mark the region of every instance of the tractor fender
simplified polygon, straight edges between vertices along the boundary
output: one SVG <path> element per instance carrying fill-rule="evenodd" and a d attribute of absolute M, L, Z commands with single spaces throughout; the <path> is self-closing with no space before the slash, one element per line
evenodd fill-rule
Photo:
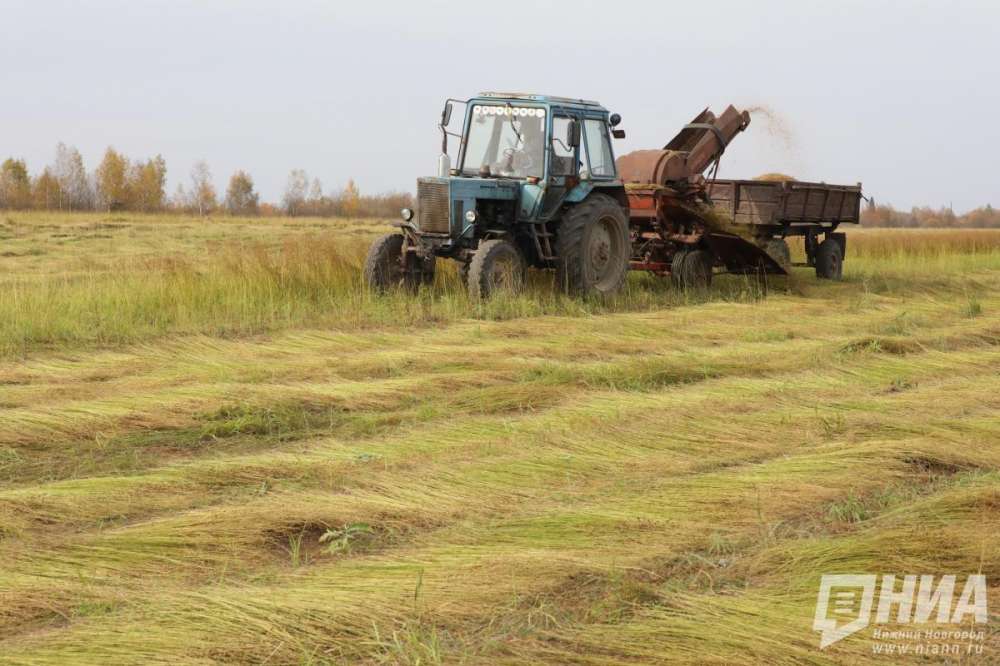
<path fill-rule="evenodd" d="M 626 192 L 623 184 L 619 181 L 603 182 L 583 181 L 568 192 L 564 202 L 567 203 L 578 203 L 584 200 L 593 192 L 604 194 L 609 196 L 616 200 L 625 211 L 627 216 L 629 207 Z"/>
<path fill-rule="evenodd" d="M 595 188 L 595 184 L 590 181 L 581 181 L 567 193 L 564 199 L 564 203 L 578 203 L 584 200 Z"/>

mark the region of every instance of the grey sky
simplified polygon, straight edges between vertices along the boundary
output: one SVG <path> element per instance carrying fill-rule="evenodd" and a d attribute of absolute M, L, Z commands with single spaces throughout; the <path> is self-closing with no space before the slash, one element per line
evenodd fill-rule
<path fill-rule="evenodd" d="M 766 171 L 784 171 L 799 178 L 848 183 L 859 181 L 878 199 L 899 206 L 953 204 L 957 211 L 1000 201 L 996 156 L 1000 149 L 1000 45 L 1000 5 L 995 2 L 617 2 L 350 2 L 162 1 L 0 2 L 0 156 L 26 157 L 33 172 L 52 160 L 57 140 L 78 146 L 91 170 L 108 144 L 135 158 L 162 153 L 168 162 L 171 192 L 197 159 L 207 159 L 221 190 L 234 168 L 248 169 L 266 200 L 280 199 L 289 170 L 302 167 L 331 191 L 354 177 L 363 191 L 412 190 L 415 177 L 434 173 L 440 140 L 435 124 L 444 97 L 468 97 L 481 90 L 521 90 L 596 99 L 623 116 L 628 139 L 616 142 L 616 152 L 660 146 L 703 107 L 768 105 L 785 120 L 791 141 L 758 117 L 724 157 L 721 176 L 750 177 Z"/>

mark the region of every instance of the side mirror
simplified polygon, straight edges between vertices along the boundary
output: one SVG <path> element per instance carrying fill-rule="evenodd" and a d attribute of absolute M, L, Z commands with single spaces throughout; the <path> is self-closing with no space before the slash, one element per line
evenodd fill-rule
<path fill-rule="evenodd" d="M 579 121 L 571 119 L 567 126 L 567 133 L 566 142 L 569 147 L 576 148 L 580 146 L 581 140 L 581 129 Z"/>
<path fill-rule="evenodd" d="M 615 127 L 621 123 L 621 116 L 617 113 L 612 113 L 609 118 L 609 123 L 611 127 Z"/>
<path fill-rule="evenodd" d="M 443 110 L 441 118 L 441 124 L 443 127 L 449 124 L 452 112 L 452 102 L 447 102 Z"/>

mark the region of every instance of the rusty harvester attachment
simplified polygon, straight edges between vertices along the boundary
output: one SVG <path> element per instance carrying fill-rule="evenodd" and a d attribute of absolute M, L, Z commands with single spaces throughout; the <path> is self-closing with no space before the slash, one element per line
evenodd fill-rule
<path fill-rule="evenodd" d="M 708 248 L 730 271 L 751 267 L 771 273 L 786 273 L 787 267 L 769 255 L 763 243 L 756 242 L 749 230 L 732 224 L 726 213 L 713 207 L 710 193 L 713 180 L 706 180 L 704 172 L 712 167 L 713 177 L 722 155 L 732 140 L 750 125 L 750 114 L 729 105 L 719 117 L 706 108 L 689 123 L 661 149 L 635 151 L 622 156 L 616 162 L 619 173 L 625 184 L 631 215 L 634 252 L 631 267 L 663 274 L 675 272 L 677 253 L 692 252 L 699 248 Z"/>
<path fill-rule="evenodd" d="M 634 151 L 618 158 L 617 163 L 620 176 L 625 183 L 651 184 L 684 188 L 688 184 L 696 184 L 701 181 L 703 172 L 713 164 L 717 164 L 726 148 L 735 136 L 747 128 L 750 122 L 750 114 L 745 111 L 738 111 L 730 105 L 718 118 L 707 108 L 700 113 L 661 149 Z"/>

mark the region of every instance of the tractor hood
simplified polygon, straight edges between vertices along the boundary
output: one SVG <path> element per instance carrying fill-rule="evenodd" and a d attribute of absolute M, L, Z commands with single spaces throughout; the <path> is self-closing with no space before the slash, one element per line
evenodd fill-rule
<path fill-rule="evenodd" d="M 477 201 L 515 201 L 519 199 L 522 183 L 516 180 L 472 177 L 425 177 L 417 180 L 417 226 L 422 233 L 447 234 L 454 238 L 464 236 L 475 223 L 468 220 L 467 216 L 471 211 L 473 215 L 477 214 Z"/>

